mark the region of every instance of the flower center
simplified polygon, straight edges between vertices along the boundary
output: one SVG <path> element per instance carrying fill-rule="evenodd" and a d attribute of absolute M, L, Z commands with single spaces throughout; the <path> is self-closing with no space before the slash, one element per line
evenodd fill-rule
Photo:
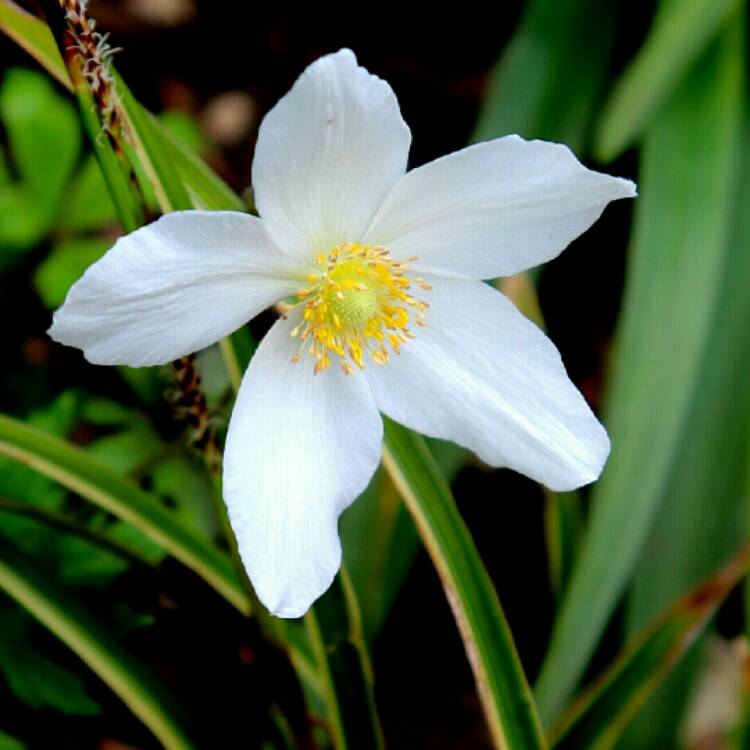
<path fill-rule="evenodd" d="M 336 246 L 328 255 L 320 255 L 315 260 L 321 271 L 307 277 L 310 286 L 298 290 L 299 305 L 303 305 L 303 320 L 292 330 L 291 335 L 301 340 L 300 350 L 291 361 L 298 362 L 306 350 L 315 360 L 315 373 L 331 367 L 331 353 L 338 355 L 345 374 L 353 373 L 353 364 L 362 369 L 368 356 L 378 366 L 388 362 L 391 351 L 399 353 L 401 345 L 415 336 L 408 328 L 412 315 L 417 325 L 425 326 L 427 304 L 412 297 L 409 293 L 412 283 L 427 291 L 432 287 L 420 278 L 410 279 L 404 273 L 415 257 L 403 262 L 394 262 L 385 248 L 351 243 Z M 297 306 L 291 304 L 285 311 Z"/>

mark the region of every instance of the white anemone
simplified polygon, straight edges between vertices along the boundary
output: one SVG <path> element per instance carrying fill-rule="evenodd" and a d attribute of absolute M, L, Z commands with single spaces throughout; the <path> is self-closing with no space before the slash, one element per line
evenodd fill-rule
<path fill-rule="evenodd" d="M 262 340 L 245 375 L 231 417 L 224 459 L 224 496 L 245 566 L 261 600 L 275 615 L 298 617 L 328 588 L 341 563 L 338 516 L 364 490 L 381 459 L 382 413 L 413 429 L 462 444 L 491 465 L 514 468 L 555 490 L 569 490 L 597 479 L 609 452 L 609 438 L 567 375 L 555 346 L 500 293 L 480 280 L 513 274 L 553 258 L 598 218 L 609 201 L 635 195 L 634 183 L 585 169 L 565 146 L 511 136 L 471 146 L 406 173 L 410 134 L 390 85 L 358 66 L 352 51 L 344 50 L 315 61 L 264 119 L 259 133 L 251 177 L 260 218 L 237 212 L 177 211 L 124 237 L 72 287 L 49 332 L 56 341 L 81 348 L 92 363 L 140 366 L 163 364 L 216 342 L 274 303 L 293 298 L 293 304 Z"/>

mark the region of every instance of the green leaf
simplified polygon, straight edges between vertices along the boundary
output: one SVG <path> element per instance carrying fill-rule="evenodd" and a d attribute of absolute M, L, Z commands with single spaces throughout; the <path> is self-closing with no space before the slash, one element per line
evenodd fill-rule
<path fill-rule="evenodd" d="M 32 621 L 24 611 L 16 608 L 2 607 L 0 611 L 0 668 L 9 686 L 20 700 L 34 710 L 47 706 L 66 714 L 77 715 L 98 715 L 102 708 L 87 694 L 82 680 L 78 675 L 52 661 L 42 654 L 30 638 L 29 627 Z"/>
<path fill-rule="evenodd" d="M 124 119 L 130 141 L 139 165 L 144 170 L 163 213 L 176 210 L 191 209 L 193 205 L 178 173 L 162 146 L 162 139 L 150 115 L 133 97 L 121 76 L 115 76 L 115 85 L 119 102 L 119 111 Z"/>
<path fill-rule="evenodd" d="M 672 0 L 661 3 L 648 37 L 617 83 L 603 110 L 596 134 L 595 153 L 602 162 L 612 161 L 639 138 L 654 116 L 669 98 L 684 76 L 714 38 L 722 25 L 743 3 L 739 0 Z"/>
<path fill-rule="evenodd" d="M 88 155 L 63 197 L 62 208 L 58 224 L 60 229 L 70 232 L 81 232 L 103 228 L 117 222 L 117 212 L 106 186 L 98 163 L 94 155 Z"/>
<path fill-rule="evenodd" d="M 49 309 L 55 309 L 62 304 L 69 289 L 82 275 L 88 266 L 100 259 L 111 243 L 98 238 L 76 237 L 61 241 L 53 246 L 48 256 L 37 266 L 33 277 L 34 287 L 45 305 Z"/>
<path fill-rule="evenodd" d="M 0 186 L 0 270 L 16 261 L 40 240 L 47 231 L 50 218 L 41 205 L 34 201 L 33 197 L 23 185 L 14 183 Z"/>
<path fill-rule="evenodd" d="M 384 464 L 413 517 L 422 539 L 438 572 L 459 628 L 476 681 L 478 691 L 495 745 L 499 748 L 531 750 L 544 747 L 544 741 L 531 694 L 506 621 L 492 583 L 474 545 L 473 540 L 457 509 L 449 488 L 422 437 L 386 419 Z"/>
<path fill-rule="evenodd" d="M 178 140 L 191 151 L 197 154 L 207 147 L 207 140 L 200 126 L 192 116 L 182 110 L 172 109 L 161 112 L 158 116 L 158 121 L 161 125 L 160 132 L 166 137 Z"/>
<path fill-rule="evenodd" d="M 15 3 L 10 0 L 0 0 L 0 29 L 30 54 L 50 73 L 64 86 L 72 90 L 71 83 L 62 58 L 49 28 L 41 21 L 21 8 Z"/>
<path fill-rule="evenodd" d="M 534 0 L 527 4 L 521 22 L 492 72 L 479 118 L 472 140 L 483 141 L 513 133 L 529 138 L 541 138 L 564 142 L 578 153 L 582 152 L 596 101 L 602 92 L 606 78 L 609 59 L 620 12 L 620 2 L 603 3 L 598 0 Z"/>
<path fill-rule="evenodd" d="M 26 746 L 18 740 L 12 737 L 1 730 L 0 731 L 0 750 L 26 750 Z"/>
<path fill-rule="evenodd" d="M 323 684 L 323 693 L 334 746 L 339 750 L 350 748 L 354 750 L 376 750 L 383 747 L 383 738 L 374 703 L 371 669 L 364 642 L 354 593 L 346 573 L 342 571 L 325 594 L 317 600 L 304 620 Z"/>
<path fill-rule="evenodd" d="M 607 424 L 614 448 L 601 479 L 594 489 L 591 521 L 570 587 L 555 624 L 551 644 L 536 690 L 541 712 L 547 723 L 554 719 L 575 686 L 633 570 L 667 486 L 690 412 L 703 393 L 697 375 L 711 341 L 711 325 L 721 290 L 723 268 L 732 246 L 728 243 L 740 156 L 741 98 L 743 83 L 742 29 L 738 23 L 711 48 L 654 123 L 646 140 L 642 160 L 641 196 L 636 203 L 636 226 L 608 405 Z"/>
<path fill-rule="evenodd" d="M 136 526 L 147 536 L 200 576 L 239 610 L 248 614 L 250 605 L 245 591 L 228 558 L 216 548 L 204 541 L 202 537 L 177 521 L 172 514 L 161 506 L 157 500 L 108 467 L 96 461 L 84 451 L 9 417 L 0 415 L 0 454 L 22 462 L 56 481 L 123 520 Z"/>
<path fill-rule="evenodd" d="M 183 454 L 172 454 L 157 462 L 151 472 L 153 493 L 174 503 L 174 512 L 186 525 L 201 530 L 207 539 L 219 536 L 213 496 L 215 489 L 202 463 Z"/>
<path fill-rule="evenodd" d="M 122 475 L 136 474 L 140 468 L 150 463 L 163 449 L 163 443 L 153 429 L 145 422 L 139 421 L 124 429 L 99 438 L 87 446 L 87 453 L 103 465 L 109 466 Z"/>
<path fill-rule="evenodd" d="M 579 552 L 584 525 L 580 494 L 574 492 L 555 494 L 545 489 L 545 511 L 544 516 L 545 534 L 548 557 L 549 575 L 552 591 L 558 599 L 567 590 Z"/>
<path fill-rule="evenodd" d="M 12 548 L 4 542 L 0 544 L 0 589 L 14 599 L 81 658 L 155 735 L 167 750 L 188 750 L 194 747 L 185 728 L 184 718 L 174 706 L 159 680 L 145 669 L 111 634 L 107 626 L 97 620 L 72 597 L 56 587 Z"/>
<path fill-rule="evenodd" d="M 163 150 L 169 160 L 174 163 L 190 195 L 193 207 L 210 210 L 224 210 L 247 211 L 249 206 L 223 181 L 219 178 L 197 154 L 176 135 L 170 132 L 156 120 L 154 116 L 150 115 L 155 127 L 159 148 Z"/>
<path fill-rule="evenodd" d="M 14 67 L 7 72 L 0 89 L 0 113 L 7 132 L 14 164 L 31 198 L 43 207 L 44 214 L 50 220 L 59 207 L 60 199 L 78 158 L 81 144 L 80 129 L 74 108 L 67 100 L 58 94 L 46 76 L 34 71 Z"/>
<path fill-rule="evenodd" d="M 556 738 L 551 745 L 555 750 L 574 750 L 580 748 L 591 750 L 607 750 L 613 747 L 620 737 L 624 728 L 663 677 L 674 667 L 708 623 L 718 607 L 747 571 L 750 560 L 750 545 L 746 547 L 722 570 L 676 603 L 655 622 L 638 635 L 611 666 L 571 708 L 554 734 Z"/>

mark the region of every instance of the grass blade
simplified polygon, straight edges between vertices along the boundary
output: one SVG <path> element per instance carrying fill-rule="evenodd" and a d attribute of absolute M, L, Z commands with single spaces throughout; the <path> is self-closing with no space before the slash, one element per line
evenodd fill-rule
<path fill-rule="evenodd" d="M 195 153 L 188 147 L 151 113 L 145 113 L 153 126 L 153 137 L 157 148 L 162 151 L 167 161 L 175 165 L 190 196 L 192 206 L 199 209 L 248 211 L 248 205 Z M 136 101 L 136 106 L 143 108 Z"/>
<path fill-rule="evenodd" d="M 249 614 L 250 606 L 248 597 L 227 556 L 177 521 L 158 501 L 110 468 L 102 465 L 80 449 L 37 429 L 4 415 L 0 415 L 0 454 L 21 462 L 40 472 L 140 530 L 148 537 L 194 571 L 241 612 Z"/>
<path fill-rule="evenodd" d="M 472 140 L 483 141 L 513 133 L 529 138 L 541 138 L 564 142 L 580 155 L 584 147 L 595 104 L 601 94 L 606 79 L 608 63 L 620 11 L 619 2 L 602 3 L 598 0 L 534 0 L 527 5 L 519 26 L 494 69 L 487 87 L 486 96 Z"/>
<path fill-rule="evenodd" d="M 737 23 L 708 52 L 651 128 L 642 158 L 641 197 L 637 204 L 636 229 L 611 390 L 608 396 L 608 425 L 614 449 L 600 482 L 595 486 L 591 520 L 571 585 L 554 627 L 551 646 L 540 676 L 536 694 L 545 723 L 553 721 L 579 679 L 632 572 L 662 498 L 693 403 L 702 398 L 696 375 L 708 346 L 726 259 L 740 153 L 742 74 L 741 29 Z"/>
<path fill-rule="evenodd" d="M 595 137 L 595 155 L 603 162 L 612 161 L 637 140 L 659 109 L 670 96 L 682 78 L 716 35 L 724 22 L 742 5 L 741 0 L 675 0 L 661 3 L 648 37 L 617 83 L 603 110 Z"/>
<path fill-rule="evenodd" d="M 170 163 L 168 155 L 162 147 L 162 139 L 148 114 L 134 98 L 122 78 L 117 74 L 114 79 L 119 112 L 125 125 L 128 139 L 135 152 L 135 156 L 145 172 L 153 189 L 162 212 L 166 213 L 173 211 L 193 208 L 192 202 L 185 187 L 182 182 L 178 173 Z"/>
<path fill-rule="evenodd" d="M 449 488 L 423 438 L 389 420 L 385 420 L 384 464 L 414 519 L 422 539 L 438 572 L 462 636 L 494 743 L 497 748 L 532 750 L 545 747 L 533 700 L 505 618 L 492 583 L 474 545 L 473 540 L 457 509 Z"/>
<path fill-rule="evenodd" d="M 7 513 L 28 518 L 53 529 L 76 536 L 93 544 L 129 562 L 148 567 L 154 564 L 136 548 L 125 544 L 109 534 L 72 519 L 68 515 L 26 502 L 0 497 L 0 514 Z"/>
<path fill-rule="evenodd" d="M 656 686 L 690 648 L 728 594 L 746 573 L 750 564 L 750 543 L 746 545 L 726 566 L 668 609 L 660 618 L 636 637 L 615 662 L 573 706 L 563 719 L 551 746 L 556 750 L 573 750 L 578 747 L 591 750 L 609 750 L 620 737 L 625 726 L 647 699 Z"/>
<path fill-rule="evenodd" d="M 372 691 L 372 679 L 369 661 L 362 662 L 366 652 L 361 624 L 358 619 L 358 606 L 347 575 L 344 571 L 336 577 L 330 589 L 317 601 L 305 620 L 308 635 L 315 654 L 319 674 L 323 676 L 323 693 L 334 744 L 337 749 L 376 750 L 383 747 L 382 732 L 375 709 Z"/>
<path fill-rule="evenodd" d="M 48 27 L 37 18 L 21 8 L 10 0 L 0 0 L 0 27 L 3 31 L 7 35 L 39 62 L 44 68 L 64 86 L 72 91 L 72 86 L 69 75 L 54 39 Z"/>
<path fill-rule="evenodd" d="M 556 598 L 560 599 L 568 587 L 579 552 L 584 525 L 581 497 L 575 492 L 555 494 L 545 489 L 545 500 L 544 521 L 550 583 L 552 591 Z"/>
<path fill-rule="evenodd" d="M 122 700 L 130 709 L 153 733 L 167 750 L 189 750 L 194 747 L 184 726 L 184 720 L 172 706 L 168 696 L 155 676 L 147 672 L 103 626 L 72 597 L 60 590 L 5 542 L 0 542 L 0 589 L 14 599 L 81 658 Z"/>

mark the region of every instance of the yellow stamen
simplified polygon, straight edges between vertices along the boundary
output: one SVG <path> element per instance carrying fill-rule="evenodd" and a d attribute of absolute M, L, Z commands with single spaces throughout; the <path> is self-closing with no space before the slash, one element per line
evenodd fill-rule
<path fill-rule="evenodd" d="M 297 292 L 298 304 L 302 306 L 302 321 L 292 329 L 291 336 L 301 338 L 301 351 L 291 361 L 298 362 L 309 340 L 308 354 L 315 359 L 314 372 L 319 373 L 331 367 L 331 352 L 340 357 L 342 371 L 348 376 L 354 372 L 354 365 L 363 370 L 367 354 L 376 365 L 386 365 L 391 352 L 399 354 L 401 345 L 414 337 L 408 326 L 413 321 L 419 326 L 426 326 L 424 311 L 430 306 L 409 294 L 413 282 L 403 272 L 416 257 L 403 262 L 394 261 L 385 247 L 362 246 L 358 243 L 343 243 L 332 250 L 315 258 L 315 263 L 325 269 L 319 274 L 311 274 L 306 277 L 309 287 L 301 287 Z M 413 283 L 423 291 L 432 288 L 421 278 L 416 278 Z"/>

